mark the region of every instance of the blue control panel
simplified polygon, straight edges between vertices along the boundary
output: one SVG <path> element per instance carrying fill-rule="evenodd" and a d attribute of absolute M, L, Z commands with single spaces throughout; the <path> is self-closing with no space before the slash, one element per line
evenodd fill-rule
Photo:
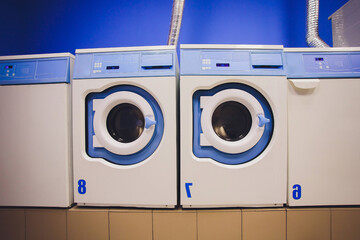
<path fill-rule="evenodd" d="M 6 60 L 0 60 L 0 85 L 8 85 L 31 84 L 60 83 L 70 83 L 70 57 L 61 57 L 57 58 L 26 59 Z"/>
<path fill-rule="evenodd" d="M 283 50 L 246 50 L 224 49 L 180 49 L 181 75 L 260 75 L 273 76 L 286 75 L 283 62 Z"/>
<path fill-rule="evenodd" d="M 176 66 L 177 62 L 175 50 L 154 50 L 152 51 L 137 51 L 93 53 L 80 53 L 76 54 L 74 75 L 74 79 L 103 78 L 128 77 L 159 76 L 175 76 L 176 72 Z"/>
<path fill-rule="evenodd" d="M 317 78 L 356 77 L 360 77 L 360 52 L 285 52 L 285 56 L 288 74 L 288 78 Z"/>

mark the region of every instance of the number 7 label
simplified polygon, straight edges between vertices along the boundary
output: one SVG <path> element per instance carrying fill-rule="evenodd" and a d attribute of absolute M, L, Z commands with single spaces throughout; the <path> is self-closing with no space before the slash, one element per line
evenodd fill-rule
<path fill-rule="evenodd" d="M 194 185 L 192 184 L 194 183 L 185 183 L 185 187 L 187 195 L 187 198 L 191 198 L 192 196 L 191 197 L 190 186 Z"/>

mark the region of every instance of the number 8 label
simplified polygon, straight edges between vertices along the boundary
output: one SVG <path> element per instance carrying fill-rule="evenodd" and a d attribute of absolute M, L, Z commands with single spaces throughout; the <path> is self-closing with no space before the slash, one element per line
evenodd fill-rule
<path fill-rule="evenodd" d="M 85 194 L 86 192 L 86 181 L 82 179 L 81 178 L 78 182 L 78 193 L 81 194 Z"/>

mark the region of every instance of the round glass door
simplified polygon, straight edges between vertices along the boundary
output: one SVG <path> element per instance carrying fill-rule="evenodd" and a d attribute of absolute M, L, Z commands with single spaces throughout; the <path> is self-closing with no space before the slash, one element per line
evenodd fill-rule
<path fill-rule="evenodd" d="M 221 104 L 216 108 L 213 114 L 212 119 L 212 125 L 213 129 L 217 135 L 222 139 L 228 141 L 238 141 L 244 138 L 249 132 L 251 128 L 252 124 L 252 118 L 250 113 L 248 109 L 242 104 L 238 102 L 233 101 L 229 101 Z"/>
<path fill-rule="evenodd" d="M 211 159 L 223 164 L 230 165 L 236 165 L 245 163 L 251 161 L 264 151 L 271 139 L 274 127 L 274 119 L 271 107 L 266 98 L 257 90 L 250 86 L 239 83 L 225 83 L 210 89 L 201 89 L 196 91 L 193 95 L 193 153 L 199 160 L 203 159 L 207 161 Z"/>
<path fill-rule="evenodd" d="M 264 116 L 264 112 L 260 104 L 255 97 L 245 91 L 237 89 L 228 89 L 221 91 L 212 96 L 206 96 L 200 97 L 201 107 L 203 110 L 201 116 L 201 125 L 203 132 L 201 138 L 200 145 L 205 146 L 212 146 L 222 152 L 234 154 L 244 152 L 252 148 L 258 142 L 262 135 L 264 130 L 263 126 L 259 126 L 259 116 Z"/>
<path fill-rule="evenodd" d="M 139 108 L 134 105 L 127 103 L 124 103 L 117 105 L 110 111 L 106 121 L 107 129 L 111 137 L 115 140 L 122 143 L 127 143 L 132 142 L 139 138 L 144 130 L 145 124 L 145 119 L 143 114 Z"/>
<path fill-rule="evenodd" d="M 93 145 L 95 147 L 102 147 L 115 154 L 122 155 L 128 155 L 136 153 L 143 149 L 150 141 L 154 132 L 156 122 L 153 110 L 148 102 L 141 96 L 133 92 L 127 91 L 122 91 L 120 92 L 113 93 L 102 99 L 95 99 L 93 103 L 94 116 L 94 120 L 93 124 L 94 128 Z"/>
<path fill-rule="evenodd" d="M 106 164 L 127 165 L 133 165 L 144 161 L 150 157 L 156 150 L 161 142 L 164 131 L 164 119 L 162 111 L 156 99 L 148 92 L 143 89 L 136 86 L 126 85 L 117 85 L 100 92 L 93 92 L 88 94 L 86 98 L 86 152 L 91 159 L 102 162 Z"/>

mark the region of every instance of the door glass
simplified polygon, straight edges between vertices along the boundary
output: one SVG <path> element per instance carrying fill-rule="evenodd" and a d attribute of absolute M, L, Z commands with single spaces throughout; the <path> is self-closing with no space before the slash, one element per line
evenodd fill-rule
<path fill-rule="evenodd" d="M 227 141 L 237 141 L 245 137 L 249 132 L 252 124 L 252 120 L 251 115 L 248 109 L 242 104 L 238 102 L 233 101 L 229 101 L 221 104 L 216 108 L 213 114 L 212 119 L 212 126 L 216 134 L 221 138 Z"/>
<path fill-rule="evenodd" d="M 141 111 L 136 106 L 127 103 L 123 103 L 116 106 L 112 109 L 108 115 L 107 120 L 107 129 L 112 138 L 120 142 L 124 143 L 128 143 L 134 141 L 139 138 L 142 133 L 144 129 L 144 117 Z"/>

